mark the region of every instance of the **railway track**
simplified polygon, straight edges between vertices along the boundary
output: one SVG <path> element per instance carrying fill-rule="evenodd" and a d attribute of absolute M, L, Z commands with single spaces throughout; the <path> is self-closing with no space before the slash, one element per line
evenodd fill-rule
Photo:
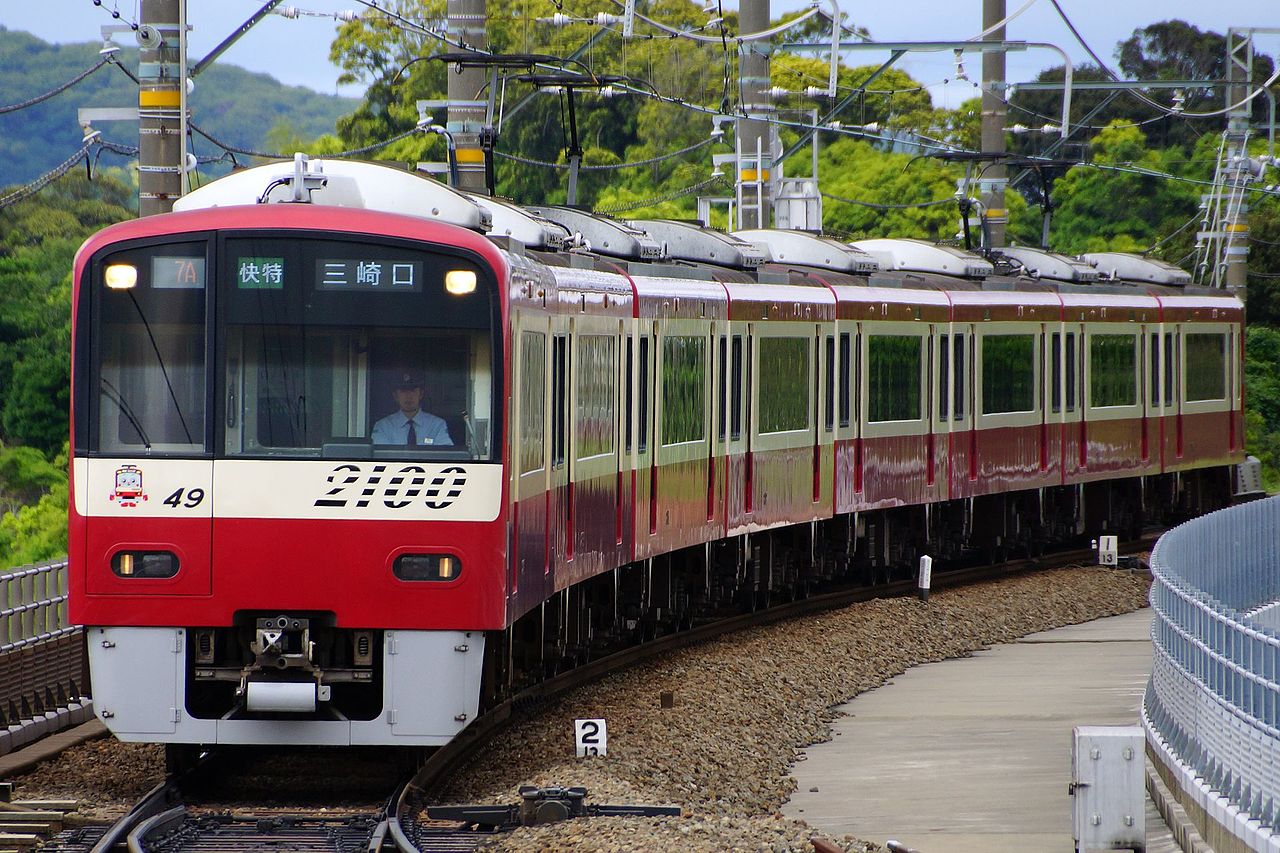
<path fill-rule="evenodd" d="M 472 760 L 479 749 L 501 734 L 513 717 L 566 692 L 656 656 L 729 633 L 876 598 L 914 594 L 915 581 L 900 581 L 871 587 L 850 586 L 775 605 L 766 610 L 732 616 L 673 633 L 584 664 L 523 691 L 477 719 L 455 742 L 434 751 L 411 780 L 388 798 L 387 808 L 335 816 L 330 809 L 258 809 L 248 806 L 219 811 L 189 794 L 203 776 L 217 773 L 217 760 L 198 765 L 185 776 L 172 776 L 148 792 L 126 816 L 110 827 L 87 827 L 59 834 L 43 848 L 42 853 L 229 853 L 285 849 L 299 853 L 374 853 L 397 850 L 407 853 L 452 853 L 473 849 L 493 833 L 538 820 L 521 814 L 519 806 L 492 805 L 467 809 L 433 807 L 430 801 L 448 778 Z M 1094 561 L 1091 549 L 1058 552 L 1038 560 L 1012 560 L 999 565 L 960 569 L 934 575 L 934 590 L 975 583 L 1033 569 L 1046 569 Z M 605 814 L 653 814 L 644 807 L 594 807 Z M 1157 536 L 1153 533 L 1127 545 L 1128 552 L 1150 549 Z"/>
<path fill-rule="evenodd" d="M 915 580 L 902 580 L 874 586 L 854 585 L 774 605 L 767 609 L 728 617 L 663 636 L 634 647 L 623 649 L 531 686 L 482 715 L 449 744 L 434 751 L 401 794 L 393 812 L 396 822 L 406 826 L 430 821 L 433 810 L 428 804 L 433 794 L 480 749 L 504 729 L 517 709 L 533 706 L 648 659 L 734 632 L 869 600 L 915 594 Z M 1096 561 L 1096 552 L 1089 547 L 1051 553 L 1042 557 L 1008 560 L 1000 564 L 962 568 L 934 574 L 932 588 L 943 589 L 990 580 L 1030 570 L 1058 568 Z M 1151 550 L 1162 530 L 1151 530 L 1122 546 L 1121 553 L 1130 554 Z"/>

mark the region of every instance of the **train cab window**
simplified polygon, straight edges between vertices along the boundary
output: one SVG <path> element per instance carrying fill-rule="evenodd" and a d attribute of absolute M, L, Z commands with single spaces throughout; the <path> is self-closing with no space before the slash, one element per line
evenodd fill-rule
<path fill-rule="evenodd" d="M 1108 407 L 1134 405 L 1139 402 L 1137 383 L 1137 336 L 1133 334 L 1096 334 L 1091 336 L 1089 348 L 1090 366 L 1090 406 L 1095 407 Z"/>
<path fill-rule="evenodd" d="M 809 380 L 813 372 L 810 357 L 811 348 L 806 338 L 770 336 L 759 338 L 758 431 L 762 434 L 809 429 L 809 393 L 815 384 Z"/>
<path fill-rule="evenodd" d="M 982 389 L 983 415 L 1035 411 L 1035 336 L 1025 334 L 983 335 L 980 340 L 982 355 Z"/>
<path fill-rule="evenodd" d="M 545 367 L 546 359 L 546 335 L 540 332 L 526 331 L 521 333 L 521 361 L 519 377 L 520 415 L 519 470 L 523 473 L 541 470 L 544 464 L 546 385 Z"/>
<path fill-rule="evenodd" d="M 842 332 L 839 337 L 839 379 L 838 386 L 839 408 L 839 427 L 848 427 L 851 422 L 851 405 L 852 389 L 851 384 L 853 360 L 851 334 Z"/>
<path fill-rule="evenodd" d="M 357 458 L 492 459 L 496 449 L 492 433 L 500 387 L 492 338 L 495 287 L 491 274 L 469 258 L 407 246 L 309 238 L 281 239 L 230 238 L 223 245 L 218 276 L 222 366 L 219 397 L 225 453 L 232 456 Z"/>
<path fill-rule="evenodd" d="M 1185 335 L 1186 367 L 1185 393 L 1188 402 L 1197 401 L 1222 400 L 1226 398 L 1226 335 L 1194 333 Z"/>
<path fill-rule="evenodd" d="M 730 435 L 732 441 L 740 439 L 742 432 L 742 412 L 744 375 L 743 364 L 743 339 L 741 335 L 735 335 L 732 340 L 731 349 L 731 370 L 732 374 L 730 408 Z"/>
<path fill-rule="evenodd" d="M 1067 412 L 1074 412 L 1076 408 L 1077 388 L 1077 364 L 1076 335 L 1072 331 L 1065 334 L 1065 350 L 1064 361 L 1066 394 L 1065 399 Z"/>
<path fill-rule="evenodd" d="M 916 335 L 869 335 L 867 339 L 868 422 L 878 422 L 918 420 L 921 416 L 921 376 L 923 356 L 923 337 Z"/>
<path fill-rule="evenodd" d="M 206 376 L 206 319 L 207 285 L 210 280 L 206 243 L 194 242 L 132 249 L 106 256 L 94 265 L 92 283 L 81 296 L 89 305 L 88 317 L 98 354 L 97 363 L 89 366 L 90 349 L 79 348 L 77 378 L 88 386 L 76 395 L 89 403 L 86 418 L 91 449 L 102 452 L 200 454 L 206 452 L 206 415 L 208 394 Z"/>
<path fill-rule="evenodd" d="M 673 335 L 662 338 L 662 418 L 661 442 L 664 446 L 702 440 L 705 436 L 705 413 L 706 337 L 690 335 Z"/>

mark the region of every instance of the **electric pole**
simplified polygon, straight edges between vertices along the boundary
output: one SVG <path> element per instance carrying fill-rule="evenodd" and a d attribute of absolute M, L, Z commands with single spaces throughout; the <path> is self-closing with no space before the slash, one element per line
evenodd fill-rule
<path fill-rule="evenodd" d="M 1252 100 L 1229 110 L 1225 146 L 1229 156 L 1219 165 L 1225 172 L 1225 182 L 1230 188 L 1230 194 L 1225 201 L 1222 228 L 1225 233 L 1222 262 L 1224 266 L 1222 282 L 1226 289 L 1243 292 L 1247 284 L 1249 244 L 1248 195 L 1245 189 L 1251 178 L 1248 145 Z M 1253 42 L 1251 31 L 1231 28 L 1227 33 L 1227 72 L 1229 84 L 1226 88 L 1227 107 L 1232 107 L 1246 98 L 1252 88 Z"/>
<path fill-rule="evenodd" d="M 182 195 L 185 151 L 184 138 L 185 83 L 183 79 L 185 60 L 185 0 L 142 0 L 137 38 L 140 44 L 138 112 L 139 126 L 139 215 L 146 216 L 171 211 L 175 200 Z"/>
<path fill-rule="evenodd" d="M 982 55 L 981 150 L 986 155 L 1001 155 L 1006 152 L 1005 131 L 1007 115 L 1005 100 L 1006 57 L 1003 50 L 986 50 Z M 988 249 L 1005 245 L 1008 218 L 1005 203 L 1005 191 L 1007 184 L 1007 170 L 1003 163 L 997 160 L 987 168 L 985 176 L 979 181 L 984 221 L 984 247 Z M 983 31 L 1004 20 L 1006 4 L 1004 0 L 983 0 Z M 986 35 L 984 40 L 1002 42 L 1005 38 L 1005 27 L 1001 26 Z"/>
<path fill-rule="evenodd" d="M 770 98 L 769 45 L 767 40 L 741 42 L 739 62 L 740 88 L 746 117 L 738 122 L 737 141 L 737 158 L 738 216 L 741 229 L 766 228 L 771 224 L 770 182 L 773 164 L 772 128 L 768 120 L 774 112 Z M 770 18 L 770 0 L 743 0 L 740 4 L 740 29 L 744 36 L 767 30 Z"/>
<path fill-rule="evenodd" d="M 486 81 L 486 67 L 451 63 L 448 75 L 447 93 L 448 101 L 447 130 L 452 135 L 455 147 L 459 189 L 482 193 L 486 193 L 485 153 L 481 145 L 481 135 L 485 128 L 487 102 L 480 96 Z M 447 28 L 451 40 L 465 46 L 459 50 L 487 49 L 486 0 L 447 0 Z"/>

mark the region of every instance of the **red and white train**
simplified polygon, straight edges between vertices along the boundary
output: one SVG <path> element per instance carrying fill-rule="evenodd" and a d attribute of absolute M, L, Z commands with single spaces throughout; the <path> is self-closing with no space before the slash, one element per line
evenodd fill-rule
<path fill-rule="evenodd" d="M 730 236 L 675 222 L 621 223 L 559 208 L 521 209 L 383 166 L 299 160 L 235 173 L 182 199 L 179 212 L 111 226 L 85 243 L 75 264 L 71 618 L 88 629 L 95 708 L 119 738 L 185 744 L 444 744 L 511 689 L 614 644 L 677 628 L 697 615 L 801 593 L 834 576 L 877 578 L 914 567 L 918 556 L 999 555 L 1102 532 L 1133 533 L 1150 517 L 1199 512 L 1231 500 L 1231 466 L 1244 458 L 1241 381 L 1243 304 L 1231 295 L 1190 287 L 1185 272 L 1129 255 L 1097 255 L 1088 262 L 1011 248 L 999 269 L 976 255 L 911 240 L 873 240 L 852 246 L 805 234 L 763 230 Z M 444 421 L 414 443 L 377 436 L 373 425 L 398 408 L 404 385 L 421 388 L 422 408 Z"/>

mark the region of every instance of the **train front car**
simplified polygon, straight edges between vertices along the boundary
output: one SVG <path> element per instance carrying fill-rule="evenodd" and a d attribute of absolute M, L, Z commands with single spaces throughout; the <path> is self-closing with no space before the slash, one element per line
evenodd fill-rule
<path fill-rule="evenodd" d="M 120 739 L 195 744 L 244 743 L 439 745 L 454 737 L 478 713 L 485 630 L 504 628 L 505 493 L 500 428 L 504 395 L 502 297 L 509 271 L 504 255 L 476 232 L 415 217 L 301 202 L 221 206 L 140 220 L 108 229 L 87 242 L 76 262 L 71 617 L 87 627 L 95 706 Z M 291 193 L 287 178 L 272 192 Z"/>

